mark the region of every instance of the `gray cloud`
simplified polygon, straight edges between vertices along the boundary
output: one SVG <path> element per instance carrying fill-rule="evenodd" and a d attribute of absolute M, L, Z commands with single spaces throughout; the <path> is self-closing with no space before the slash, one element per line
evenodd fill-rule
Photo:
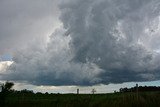
<path fill-rule="evenodd" d="M 7 0 L 1 0 L 0 3 L 0 55 L 7 53 L 8 53 L 12 54 L 14 50 L 17 50 L 21 48 L 27 47 L 28 44 L 33 44 L 31 43 L 36 42 L 40 45 L 43 46 L 45 42 L 46 38 L 45 34 L 47 33 L 51 33 L 51 29 L 52 31 L 54 27 L 57 26 L 58 20 L 59 10 L 57 10 L 57 1 L 53 0 L 46 0 L 48 1 L 40 0 L 14 0 L 13 1 Z"/>
<path fill-rule="evenodd" d="M 26 81 L 33 84 L 40 85 L 87 85 L 117 83 L 136 81 L 142 81 L 159 80 L 159 75 L 160 49 L 158 40 L 160 39 L 159 33 L 160 31 L 159 20 L 160 22 L 160 2 L 157 0 L 121 0 L 123 1 L 115 0 L 98 0 L 69 0 L 65 1 L 61 1 L 59 8 L 60 8 L 60 19 L 63 24 L 63 28 L 61 27 L 54 32 L 50 37 L 50 40 L 45 48 L 37 47 L 37 44 L 34 44 L 22 50 L 17 51 L 14 55 L 14 62 L 8 70 L 8 74 L 1 76 L 1 79 L 21 80 Z"/>
<path fill-rule="evenodd" d="M 33 84 L 40 85 L 68 85 L 88 85 L 93 84 L 97 81 L 101 81 L 96 77 L 99 73 L 103 71 L 103 70 L 99 68 L 93 63 L 89 62 L 85 63 L 77 62 L 76 63 L 71 61 L 72 60 L 74 55 L 73 54 L 70 48 L 69 43 L 71 38 L 70 37 L 65 35 L 65 31 L 59 29 L 53 34 L 52 34 L 49 44 L 48 42 L 48 47 L 44 50 L 37 49 L 37 50 L 32 47 L 31 48 L 26 50 L 22 50 L 16 53 L 13 60 L 15 61 L 10 67 L 8 70 L 8 74 L 7 75 L 3 75 L 1 78 L 13 80 L 22 80 L 27 81 Z"/>
<path fill-rule="evenodd" d="M 110 1 L 107 0 L 93 1 L 88 0 L 88 1 L 79 0 L 76 4 L 75 2 L 61 5 L 62 13 L 61 19 L 63 22 L 64 26 L 70 33 L 72 45 L 75 55 L 74 60 L 80 62 L 86 63 L 86 61 L 93 62 L 97 65 L 102 69 L 106 71 L 101 74 L 103 83 L 113 82 L 136 81 L 158 79 L 159 77 L 156 71 L 159 67 L 158 63 L 154 63 L 157 59 L 159 63 L 159 57 L 155 53 L 155 49 L 151 46 L 155 46 L 159 51 L 159 47 L 155 42 L 154 38 L 159 38 L 158 33 L 159 35 L 159 30 L 158 25 L 154 25 L 160 22 L 156 19 L 159 18 L 159 13 L 158 9 L 160 8 L 158 0 L 146 1 L 142 1 L 138 0 L 134 1 L 126 0 L 120 1 L 116 0 Z M 152 30 L 156 30 L 156 33 L 152 35 Z M 150 77 L 151 74 L 153 78 L 143 78 L 146 77 Z M 150 32 L 146 32 L 147 29 Z M 144 76 L 144 74 L 147 75 L 149 76 Z"/>

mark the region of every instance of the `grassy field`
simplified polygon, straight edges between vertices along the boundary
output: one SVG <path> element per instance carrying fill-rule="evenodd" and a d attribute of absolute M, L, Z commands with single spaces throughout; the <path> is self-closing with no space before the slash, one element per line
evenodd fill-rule
<path fill-rule="evenodd" d="M 72 94 L 30 94 L 24 94 L 20 93 L 18 94 L 12 93 L 8 94 L 5 100 L 5 107 L 160 107 L 160 92 L 140 92 L 137 99 L 137 93 L 122 93 L 104 94 L 93 94 L 95 95 L 87 94 L 78 94 L 80 95 Z M 2 107 L 2 105 L 0 106 L 1 107 Z"/>

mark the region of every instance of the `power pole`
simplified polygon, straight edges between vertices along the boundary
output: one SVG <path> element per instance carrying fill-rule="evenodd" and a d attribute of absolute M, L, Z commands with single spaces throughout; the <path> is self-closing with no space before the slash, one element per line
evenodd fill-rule
<path fill-rule="evenodd" d="M 79 94 L 79 89 L 77 89 L 77 94 Z"/>
<path fill-rule="evenodd" d="M 92 92 L 93 95 L 96 91 L 95 89 L 92 89 L 91 93 Z"/>
<path fill-rule="evenodd" d="M 136 84 L 136 89 L 137 101 L 138 99 L 138 84 Z"/>

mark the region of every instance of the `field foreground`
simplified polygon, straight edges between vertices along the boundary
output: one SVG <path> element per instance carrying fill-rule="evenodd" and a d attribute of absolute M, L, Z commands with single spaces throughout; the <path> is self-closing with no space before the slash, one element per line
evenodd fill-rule
<path fill-rule="evenodd" d="M 36 93 L 38 94 L 30 93 L 11 93 L 7 95 L 4 102 L 0 107 L 42 107 L 143 107 L 160 107 L 160 92 L 142 92 L 138 94 L 129 92 L 130 93 L 121 93 L 103 94 L 93 94 L 95 95 L 89 94 L 47 94 Z"/>

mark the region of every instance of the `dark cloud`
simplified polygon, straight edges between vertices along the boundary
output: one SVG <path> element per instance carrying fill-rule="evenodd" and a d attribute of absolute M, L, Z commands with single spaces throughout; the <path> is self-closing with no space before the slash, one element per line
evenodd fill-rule
<path fill-rule="evenodd" d="M 151 32 L 144 32 L 147 30 L 152 31 L 151 27 L 158 27 L 158 25 L 153 25 L 158 22 L 153 22 L 159 15 L 158 9 L 160 9 L 159 2 L 155 0 L 149 1 L 142 1 L 138 0 L 134 1 L 126 0 L 120 1 L 116 0 L 110 1 L 106 0 L 94 1 L 87 0 L 87 1 L 80 0 L 76 2 L 78 3 L 72 2 L 62 5 L 61 4 L 62 14 L 61 19 L 63 23 L 65 28 L 70 32 L 72 47 L 75 53 L 74 61 L 83 62 L 81 63 L 86 63 L 86 61 L 92 62 L 99 66 L 99 67 L 105 71 L 104 73 L 100 74 L 103 78 L 100 77 L 104 83 L 115 82 L 140 81 L 144 80 L 157 79 L 154 74 L 159 75 L 154 71 L 159 68 L 155 62 L 155 56 L 159 60 L 158 56 L 154 54 L 155 52 L 151 45 L 155 44 L 155 40 L 150 39 L 159 38 L 158 33 L 159 28 L 153 28 L 157 30 L 155 34 L 151 37 L 147 37 L 151 35 Z M 148 40 L 151 40 L 150 43 L 151 47 L 148 44 Z M 158 45 L 154 46 L 159 49 Z M 143 74 L 148 75 L 144 77 Z M 153 78 L 146 78 L 151 76 Z"/>
<path fill-rule="evenodd" d="M 61 27 L 56 30 L 50 37 L 50 40 L 45 48 L 39 47 L 35 44 L 26 48 L 22 50 L 17 51 L 14 55 L 14 62 L 8 70 L 8 74 L 6 74 L 1 77 L 2 79 L 21 80 L 26 81 L 33 84 L 40 85 L 87 85 L 117 83 L 136 81 L 142 81 L 159 80 L 159 75 L 160 49 L 158 40 L 160 39 L 159 33 L 160 31 L 159 20 L 160 22 L 160 2 L 156 0 L 100 0 L 69 0 L 65 1 L 61 1 L 59 8 L 60 8 L 60 19 L 63 24 L 63 28 Z"/>
<path fill-rule="evenodd" d="M 51 37 L 49 44 L 48 42 L 48 47 L 44 50 L 37 49 L 39 50 L 37 50 L 32 47 L 26 50 L 26 49 L 16 53 L 13 59 L 15 61 L 10 67 L 8 70 L 8 74 L 4 75 L 1 78 L 13 80 L 22 80 L 27 81 L 33 84 L 42 85 L 70 85 L 77 84 L 85 85 L 85 83 L 90 84 L 95 84 L 93 83 L 100 80 L 95 76 L 99 74 L 98 73 L 103 71 L 94 64 L 90 62 L 86 63 L 74 62 L 70 61 L 73 59 L 74 54 L 70 48 L 69 43 L 71 38 L 70 37 L 65 35 L 65 31 L 63 30 L 57 30 Z"/>

